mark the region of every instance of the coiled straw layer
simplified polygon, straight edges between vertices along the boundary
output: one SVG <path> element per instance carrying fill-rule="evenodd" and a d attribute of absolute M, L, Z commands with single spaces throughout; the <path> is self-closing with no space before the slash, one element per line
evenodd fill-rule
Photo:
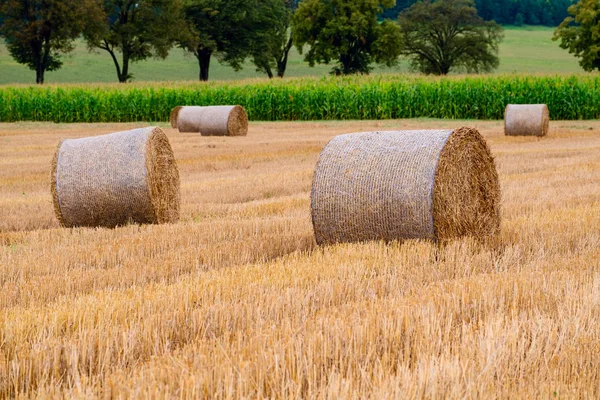
<path fill-rule="evenodd" d="M 113 227 L 129 223 L 165 223 L 174 222 L 179 219 L 180 196 L 180 186 L 179 175 L 174 156 L 167 137 L 160 128 L 151 127 L 86 138 L 64 140 L 58 145 L 52 165 L 52 176 L 51 188 L 56 216 L 63 227 L 85 226 L 94 227 Z"/>
<path fill-rule="evenodd" d="M 311 195 L 312 217 L 316 241 L 320 244 L 374 240 L 423 239 L 442 241 L 463 236 L 472 236 L 485 242 L 498 234 L 500 223 L 500 188 L 493 158 L 487 145 L 476 129 L 461 128 L 456 130 L 434 130 L 355 133 L 335 137 L 322 151 L 315 171 Z"/>
<path fill-rule="evenodd" d="M 547 105 L 543 104 L 534 104 L 530 105 L 518 104 L 508 104 L 505 110 L 505 135 L 512 136 L 545 136 L 549 129 L 549 111 Z"/>
<path fill-rule="evenodd" d="M 173 128 L 178 128 L 180 132 L 200 132 L 202 136 L 246 136 L 248 129 L 248 118 L 246 112 L 242 106 L 211 106 L 207 107 L 191 106 L 185 106 L 183 107 L 176 107 L 171 111 L 170 123 Z"/>

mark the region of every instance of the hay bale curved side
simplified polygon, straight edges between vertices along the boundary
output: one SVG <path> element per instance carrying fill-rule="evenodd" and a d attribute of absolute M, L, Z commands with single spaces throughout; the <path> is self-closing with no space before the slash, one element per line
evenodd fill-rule
<path fill-rule="evenodd" d="M 192 106 L 181 107 L 178 111 L 176 123 L 180 132 L 199 132 L 204 136 L 243 136 L 247 135 L 248 127 L 248 118 L 244 108 L 239 106 L 210 106 L 206 107 Z"/>
<path fill-rule="evenodd" d="M 504 117 L 505 135 L 510 136 L 544 136 L 548 133 L 549 127 L 549 111 L 546 104 L 533 104 L 529 105 L 521 104 L 507 104 Z"/>
<path fill-rule="evenodd" d="M 113 227 L 129 223 L 164 223 L 178 221 L 180 204 L 179 189 L 179 176 L 173 153 L 166 136 L 160 128 L 151 127 L 86 138 L 65 140 L 60 143 L 55 154 L 51 173 L 52 179 L 51 188 L 56 214 L 62 226 L 69 227 L 85 226 L 94 227 Z"/>
<path fill-rule="evenodd" d="M 464 128 L 455 131 L 444 130 L 371 132 L 342 135 L 333 139 L 322 151 L 315 171 L 311 195 L 311 208 L 315 238 L 318 244 L 327 244 L 373 240 L 426 239 L 442 241 L 456 236 L 471 235 L 483 239 L 497 234 L 499 225 L 499 187 L 493 159 L 481 136 L 475 130 Z M 455 165 L 459 157 L 469 157 L 474 149 L 483 153 L 464 165 Z M 448 208 L 448 204 L 468 198 L 465 207 Z M 463 193 L 466 183 L 474 182 L 475 191 Z M 482 162 L 486 169 L 484 178 L 479 177 Z M 455 188 L 451 185 L 454 180 L 461 184 Z M 479 187 L 479 182 L 485 182 L 488 186 Z M 465 215 L 467 211 L 476 215 Z"/>

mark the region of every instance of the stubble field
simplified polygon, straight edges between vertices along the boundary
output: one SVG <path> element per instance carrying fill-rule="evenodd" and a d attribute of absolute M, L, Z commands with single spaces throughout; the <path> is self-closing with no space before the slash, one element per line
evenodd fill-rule
<path fill-rule="evenodd" d="M 38 123 L 0 124 L 0 397 L 196 398 L 200 397 L 349 398 L 600 397 L 600 121 L 553 121 L 547 139 L 503 137 L 502 122 L 470 121 L 401 120 L 312 123 L 252 123 L 247 138 L 206 138 L 165 128 L 175 152 L 182 180 L 182 221 L 164 226 L 127 226 L 114 229 L 60 229 L 53 213 L 49 180 L 50 163 L 58 140 L 125 130 L 142 124 L 59 125 Z M 309 195 L 313 170 L 321 148 L 336 134 L 356 131 L 456 127 L 473 125 L 483 133 L 495 155 L 503 192 L 501 241 L 496 248 L 482 247 L 468 238 L 442 246 L 416 241 L 388 244 L 375 242 L 319 248 L 314 244 L 310 218 Z"/>

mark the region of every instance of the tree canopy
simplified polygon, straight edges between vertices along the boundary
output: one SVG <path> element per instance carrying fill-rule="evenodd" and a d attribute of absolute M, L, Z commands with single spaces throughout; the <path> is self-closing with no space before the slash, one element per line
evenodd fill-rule
<path fill-rule="evenodd" d="M 130 63 L 153 57 L 166 58 L 175 41 L 185 28 L 182 12 L 182 0 L 95 0 L 99 7 L 99 12 L 94 15 L 93 23 L 88 25 L 84 33 L 89 48 L 105 50 L 109 53 L 115 66 L 119 82 L 128 82 L 132 77 L 130 70 Z"/>
<path fill-rule="evenodd" d="M 402 53 L 409 57 L 414 68 L 426 74 L 447 75 L 452 69 L 463 69 L 469 72 L 488 72 L 498 67 L 498 46 L 503 37 L 502 28 L 494 22 L 486 22 L 478 15 L 472 0 L 440 0 L 433 2 L 426 0 L 412 6 L 400 14 L 399 21 L 401 33 Z"/>
<path fill-rule="evenodd" d="M 513 25 L 520 25 L 524 24 L 535 25 L 557 26 L 567 15 L 567 8 L 577 0 L 475 0 L 475 5 L 480 16 L 485 20 L 489 21 L 493 20 L 500 24 Z M 420 0 L 397 0 L 396 6 L 384 12 L 382 17 L 395 19 L 403 11 Z"/>
<path fill-rule="evenodd" d="M 377 16 L 386 8 L 391 7 L 395 4 L 394 0 L 303 0 L 299 5 L 293 19 L 293 38 L 298 49 L 302 54 L 304 45 L 310 46 L 304 58 L 312 67 L 317 63 L 328 64 L 335 59 L 336 65 L 331 72 L 335 74 L 367 73 L 371 71 L 373 63 L 381 63 L 391 66 L 396 62 L 400 51 L 398 44 L 399 27 L 393 22 L 388 20 L 378 23 Z"/>
<path fill-rule="evenodd" d="M 189 0 L 185 7 L 185 16 L 190 26 L 190 34 L 181 42 L 181 46 L 195 55 L 198 60 L 200 69 L 200 80 L 208 80 L 211 57 L 214 53 L 220 61 L 229 65 L 235 70 L 241 69 L 243 61 L 249 56 L 252 42 L 251 37 L 252 18 L 255 16 L 254 1 L 238 0 Z"/>
<path fill-rule="evenodd" d="M 283 77 L 286 71 L 289 53 L 293 44 L 293 38 L 290 30 L 293 11 L 298 4 L 293 0 L 267 0 L 262 4 L 258 14 L 257 25 L 262 27 L 262 29 L 255 30 L 253 34 L 253 42 L 252 47 L 253 61 L 256 66 L 258 71 L 264 71 L 271 79 L 273 76 L 272 69 L 276 68 L 278 77 Z"/>
<path fill-rule="evenodd" d="M 45 72 L 59 69 L 62 65 L 61 56 L 73 50 L 73 41 L 80 35 L 86 24 L 88 16 L 96 12 L 94 1 L 82 0 L 75 2 L 68 0 L 0 0 L 0 35 L 4 37 L 10 54 L 18 63 L 26 65 L 36 72 L 36 83 L 44 84 Z"/>
<path fill-rule="evenodd" d="M 600 70 L 600 3 L 595 0 L 582 0 L 568 8 L 570 16 L 565 19 L 555 31 L 554 40 L 560 40 L 560 47 L 566 49 L 580 59 L 579 63 L 585 71 Z"/>

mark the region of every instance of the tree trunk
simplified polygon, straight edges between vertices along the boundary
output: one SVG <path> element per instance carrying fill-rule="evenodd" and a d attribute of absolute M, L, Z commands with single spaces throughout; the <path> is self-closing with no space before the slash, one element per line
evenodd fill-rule
<path fill-rule="evenodd" d="M 291 35 L 284 49 L 283 55 L 280 60 L 277 60 L 277 70 L 278 68 L 277 76 L 281 78 L 283 78 L 287 67 L 289 52 L 290 51 L 293 44 L 293 41 Z"/>
<path fill-rule="evenodd" d="M 120 66 L 118 61 L 114 52 L 105 40 L 105 46 L 101 47 L 103 49 L 107 51 L 110 55 L 114 63 L 117 73 L 119 81 L 120 82 L 122 82 L 122 75 Z"/>
<path fill-rule="evenodd" d="M 264 68 L 264 69 L 267 74 L 270 80 L 271 78 L 272 80 L 273 76 L 274 76 L 270 66 L 267 62 Z"/>
<path fill-rule="evenodd" d="M 44 60 L 42 48 L 42 44 L 36 41 L 31 44 L 31 49 L 33 53 L 34 57 L 34 62 L 36 74 L 36 84 L 44 84 Z"/>
<path fill-rule="evenodd" d="M 199 74 L 199 81 L 208 81 L 209 77 L 209 73 L 210 61 L 212 53 L 212 50 L 206 49 L 200 49 L 196 52 L 196 56 L 199 62 L 200 73 Z"/>
<path fill-rule="evenodd" d="M 44 74 L 45 72 L 42 65 L 38 65 L 36 69 L 36 84 L 43 84 L 44 82 Z"/>
<path fill-rule="evenodd" d="M 341 67 L 340 75 L 347 75 L 351 74 L 352 68 L 352 63 L 351 56 L 347 55 L 340 55 L 340 62 L 342 69 Z"/>
<path fill-rule="evenodd" d="M 443 61 L 442 61 L 439 68 L 441 76 L 442 75 L 447 75 L 450 71 L 451 67 L 451 63 Z"/>
<path fill-rule="evenodd" d="M 119 82 L 122 83 L 127 83 L 130 77 L 128 72 L 129 66 L 129 61 L 130 61 L 128 52 L 124 50 L 123 54 L 122 67 L 121 73 L 119 77 Z"/>

